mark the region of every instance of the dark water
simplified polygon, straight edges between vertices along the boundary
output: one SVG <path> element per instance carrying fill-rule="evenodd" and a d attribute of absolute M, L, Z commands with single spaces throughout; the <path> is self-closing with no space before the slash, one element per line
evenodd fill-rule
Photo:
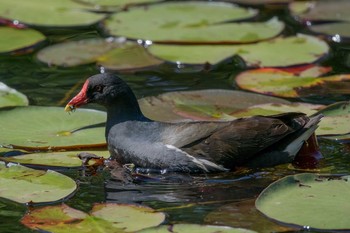
<path fill-rule="evenodd" d="M 102 171 L 93 176 L 83 176 L 80 170 L 67 170 L 62 172 L 78 181 L 79 189 L 73 197 L 64 202 L 70 206 L 87 212 L 91 209 L 92 203 L 106 201 L 144 204 L 167 213 L 166 223 L 178 223 L 176 222 L 219 224 L 252 229 L 262 232 L 283 231 L 254 211 L 253 201 L 257 196 L 267 185 L 283 176 L 300 172 L 290 169 L 287 164 L 275 167 L 263 169 L 212 175 L 204 175 L 193 177 L 188 175 L 168 174 L 168 180 L 141 180 L 135 184 L 125 185 L 111 179 L 107 172 Z M 22 92 L 28 96 L 31 105 L 58 106 L 63 106 L 72 95 L 66 95 L 77 82 L 81 83 L 89 76 L 99 72 L 99 68 L 92 64 L 71 68 L 64 68 L 50 67 L 37 61 L 34 54 L 15 56 L 0 56 L 0 81 Z M 138 97 L 154 95 L 171 91 L 206 89 L 212 88 L 235 89 L 233 82 L 229 77 L 233 74 L 240 72 L 244 67 L 238 58 L 232 58 L 212 69 L 203 71 L 200 67 L 186 67 L 179 69 L 171 64 L 166 64 L 152 70 L 125 74 L 121 74 L 122 78 L 128 82 Z M 324 158 L 320 165 L 320 169 L 324 169 L 326 173 L 341 174 L 350 174 L 350 146 L 345 145 L 321 139 L 320 146 Z M 27 207 L 0 199 L 0 232 L 32 232 L 21 225 L 19 221 L 27 209 Z M 331 44 L 332 51 L 329 57 L 321 62 L 325 65 L 331 65 L 334 69 L 334 73 L 346 72 L 350 64 L 350 60 L 348 56 L 350 47 L 345 44 Z M 82 31 L 57 31 L 52 29 L 43 31 L 50 37 L 48 43 L 44 46 L 61 41 L 65 38 L 75 39 L 80 38 L 86 38 L 99 35 L 98 27 Z M 292 20 L 285 9 L 266 9 L 262 13 L 263 18 L 276 14 L 289 25 L 283 34 L 288 35 L 308 31 Z M 316 98 L 303 101 L 310 101 L 318 103 L 330 103 L 345 97 L 335 97 L 333 98 Z"/>

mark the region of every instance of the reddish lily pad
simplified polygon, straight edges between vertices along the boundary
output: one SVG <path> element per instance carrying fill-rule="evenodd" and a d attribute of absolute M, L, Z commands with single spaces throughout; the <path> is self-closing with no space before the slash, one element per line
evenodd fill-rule
<path fill-rule="evenodd" d="M 71 178 L 51 170 L 45 171 L 32 169 L 12 163 L 5 165 L 5 163 L 0 161 L 0 197 L 10 199 L 17 202 L 24 203 L 30 202 L 37 203 L 58 201 L 72 194 L 77 189 L 76 183 Z"/>
<path fill-rule="evenodd" d="M 231 113 L 232 116 L 239 117 L 246 117 L 256 115 L 271 115 L 283 113 L 288 112 L 302 112 L 308 115 L 311 115 L 317 113 L 320 109 L 324 107 L 324 105 L 319 105 L 306 103 L 296 102 L 298 103 L 282 104 L 271 103 L 256 105 L 252 106 L 242 110 Z"/>
<path fill-rule="evenodd" d="M 55 107 L 40 107 L 30 106 L 28 107 L 18 107 L 14 109 L 0 111 L 0 128 L 1 134 L 0 145 L 4 146 L 8 145 L 24 147 L 34 150 L 41 149 L 61 149 L 93 147 L 105 145 L 104 130 L 104 126 L 92 127 L 88 127 L 93 125 L 105 122 L 106 118 L 106 113 L 101 111 L 87 110 L 78 111 L 72 116 L 64 112 L 63 108 Z"/>
<path fill-rule="evenodd" d="M 5 53 L 9 53 L 14 51 L 21 50 L 27 48 L 32 47 L 45 40 L 45 36 L 41 33 L 35 30 L 31 29 L 19 29 L 8 27 L 0 27 L 0 54 Z M 1 0 L 0 3 L 1 5 Z"/>
<path fill-rule="evenodd" d="M 37 58 L 41 61 L 50 65 L 55 65 L 68 67 L 97 62 L 100 65 L 108 69 L 118 70 L 133 69 L 138 69 L 161 64 L 163 62 L 150 55 L 144 47 L 134 42 L 127 41 L 121 38 L 117 39 L 109 38 L 105 39 L 99 38 L 95 38 L 91 39 L 87 39 L 78 41 L 71 41 L 62 43 L 47 47 L 37 53 Z"/>
<path fill-rule="evenodd" d="M 301 97 L 327 95 L 334 93 L 339 94 L 348 94 L 348 89 L 346 84 L 341 82 L 350 80 L 350 74 L 335 75 L 324 77 L 302 76 L 297 76 L 292 73 L 277 69 L 258 69 L 246 71 L 238 75 L 235 80 L 238 86 L 242 89 L 264 94 L 281 97 L 291 97 L 289 98 Z M 341 84 L 336 85 L 338 81 Z"/>
<path fill-rule="evenodd" d="M 32 1 L 22 0 L 15 1 L 9 0 L 0 0 L 0 18 L 4 18 L 10 20 L 14 20 L 20 23 L 31 25 L 49 27 L 70 27 L 89 26 L 98 22 L 107 16 L 104 14 L 97 14 L 83 10 L 80 4 L 77 3 L 70 0 L 62 0 L 58 1 L 54 0 L 47 0 L 43 1 L 39 0 L 30 0 Z"/>
<path fill-rule="evenodd" d="M 112 35 L 117 36 L 121 36 L 133 39 L 138 39 L 149 40 L 154 42 L 171 43 L 216 43 L 241 43 L 254 42 L 271 38 L 279 35 L 284 28 L 284 24 L 276 19 L 261 23 L 257 22 L 222 23 L 226 21 L 241 20 L 255 16 L 257 12 L 254 10 L 241 8 L 233 4 L 221 2 L 169 2 L 160 4 L 156 4 L 145 7 L 139 7 L 131 8 L 127 11 L 118 13 L 113 15 L 105 22 L 107 31 Z"/>
<path fill-rule="evenodd" d="M 268 102 L 273 103 L 289 103 L 288 101 L 281 99 L 244 92 L 228 90 L 212 90 L 173 92 L 166 93 L 158 96 L 148 97 L 139 100 L 142 111 L 148 117 L 155 120 L 166 121 L 174 121 L 186 119 L 201 120 L 213 120 L 234 119 L 236 118 L 230 115 L 231 113 L 254 105 Z"/>
<path fill-rule="evenodd" d="M 175 224 L 170 226 L 164 225 L 154 228 L 149 228 L 141 231 L 138 233 L 173 233 L 177 232 L 196 233 L 228 233 L 255 233 L 257 232 L 251 230 L 240 228 L 233 228 L 225 226 L 202 225 L 193 224 Z"/>
<path fill-rule="evenodd" d="M 0 108 L 5 107 L 22 106 L 26 106 L 28 105 L 28 101 L 27 97 L 23 94 L 9 87 L 5 84 L 1 82 L 0 83 Z"/>
<path fill-rule="evenodd" d="M 156 226 L 164 221 L 165 215 L 160 212 L 156 212 L 150 208 L 142 206 L 109 203 L 107 204 L 94 204 L 93 209 L 90 214 L 87 214 L 63 204 L 58 206 L 49 206 L 33 210 L 26 215 L 24 217 L 21 222 L 28 227 L 36 230 L 40 229 L 52 232 L 60 232 L 64 233 L 73 232 L 124 232 L 134 232 L 149 227 Z"/>
<path fill-rule="evenodd" d="M 216 64 L 235 55 L 239 56 L 246 62 L 248 66 L 259 67 L 264 67 L 289 66 L 314 62 L 327 55 L 329 48 L 326 42 L 316 37 L 299 34 L 300 35 L 283 38 L 277 38 L 273 40 L 260 42 L 255 44 L 229 45 L 195 45 L 191 46 L 171 45 L 164 45 L 154 44 L 148 48 L 150 53 L 157 57 L 167 61 L 176 63 L 199 64 L 206 64 L 204 63 Z"/>
<path fill-rule="evenodd" d="M 15 156 L 4 157 L 0 157 L 0 160 L 22 164 L 29 165 L 41 166 L 60 167 L 78 167 L 82 166 L 82 161 L 77 155 L 83 151 L 68 151 L 66 152 L 50 152 L 34 153 Z M 108 151 L 85 151 L 83 152 L 91 153 L 104 158 L 108 158 L 110 155 Z"/>
<path fill-rule="evenodd" d="M 299 227 L 301 229 L 305 226 L 312 229 L 333 230 L 350 230 L 350 223 L 348 217 L 350 213 L 350 205 L 348 201 L 348 194 L 350 191 L 350 176 L 340 177 L 330 177 L 308 173 L 304 173 L 285 177 L 269 185 L 259 196 L 256 201 L 256 208 L 261 212 L 270 218 L 276 221 L 293 226 Z"/>

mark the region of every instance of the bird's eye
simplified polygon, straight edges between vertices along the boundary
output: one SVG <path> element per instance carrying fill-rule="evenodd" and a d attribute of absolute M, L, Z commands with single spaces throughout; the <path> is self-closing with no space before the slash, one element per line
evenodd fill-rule
<path fill-rule="evenodd" d="M 97 92 L 102 93 L 104 88 L 105 87 L 101 85 L 97 85 L 96 87 L 95 85 L 94 92 Z"/>

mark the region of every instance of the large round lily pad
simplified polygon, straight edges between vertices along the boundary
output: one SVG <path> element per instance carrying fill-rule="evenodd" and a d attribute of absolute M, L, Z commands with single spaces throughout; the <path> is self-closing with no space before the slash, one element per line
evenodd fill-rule
<path fill-rule="evenodd" d="M 134 232 L 146 228 L 156 226 L 163 222 L 165 217 L 164 213 L 156 212 L 152 209 L 144 206 L 128 205 L 108 203 L 109 204 L 94 204 L 93 209 L 90 214 L 87 214 L 63 204 L 58 206 L 49 206 L 33 210 L 22 218 L 22 224 L 33 229 L 39 229 L 54 232 L 64 233 L 75 232 L 85 232 L 89 233 L 102 232 Z"/>
<path fill-rule="evenodd" d="M 41 166 L 60 167 L 78 167 L 82 166 L 82 161 L 77 155 L 83 151 L 66 151 L 67 152 L 48 152 L 34 153 L 15 156 L 4 157 L 0 157 L 0 160 L 22 164 L 31 165 Z M 109 152 L 105 150 L 106 151 L 84 151 L 88 153 L 94 154 L 101 157 L 107 158 L 110 156 Z"/>
<path fill-rule="evenodd" d="M 350 177 L 328 177 L 320 175 L 304 173 L 285 177 L 273 183 L 264 190 L 259 196 L 256 201 L 256 208 L 268 217 L 285 224 L 290 224 L 301 228 L 307 226 L 314 229 L 331 230 L 350 230 L 350 224 L 349 217 L 350 213 L 350 204 L 348 200 L 350 189 Z"/>
<path fill-rule="evenodd" d="M 78 2 L 76 3 L 81 3 L 84 8 L 87 8 L 93 10 L 91 11 L 95 11 L 102 12 L 109 11 L 111 12 L 125 9 L 131 6 L 142 4 L 152 3 L 162 1 L 160 0 L 72 0 Z"/>
<path fill-rule="evenodd" d="M 316 37 L 299 34 L 300 35 L 283 38 L 277 38 L 273 40 L 260 42 L 255 44 L 229 45 L 195 45 L 191 46 L 169 45 L 163 45 L 155 44 L 149 47 L 149 51 L 155 56 L 167 61 L 177 63 L 200 64 L 210 63 L 211 64 L 216 64 L 232 56 L 237 55 L 241 57 L 246 62 L 248 66 L 266 67 L 271 66 L 289 66 L 314 62 L 323 57 L 328 53 L 329 47 L 326 42 Z"/>
<path fill-rule="evenodd" d="M 58 1 L 54 0 L 47 0 L 43 1 L 39 0 L 33 0 L 29 1 L 25 0 L 11 1 L 13 0 L 0 0 L 0 17 L 11 20 L 16 20 L 21 23 L 38 26 L 55 27 L 69 27 L 88 26 L 96 23 L 107 16 L 104 14 L 97 14 L 83 10 L 80 4 L 70 0 L 62 0 Z"/>
<path fill-rule="evenodd" d="M 251 230 L 240 228 L 234 228 L 223 226 L 204 225 L 190 224 L 175 224 L 170 226 L 164 225 L 155 228 L 151 228 L 140 231 L 140 233 L 178 233 L 182 232 L 191 233 L 255 233 L 257 232 Z"/>
<path fill-rule="evenodd" d="M 326 96 L 333 93 L 338 95 L 342 93 L 347 94 L 348 92 L 348 88 L 342 84 L 334 85 L 338 82 L 346 81 L 350 80 L 350 75 L 348 74 L 334 75 L 325 77 L 303 76 L 305 75 L 297 76 L 292 73 L 277 69 L 257 69 L 243 72 L 237 76 L 235 80 L 238 86 L 242 89 L 264 94 L 282 97 L 296 97 L 319 96 Z"/>
<path fill-rule="evenodd" d="M 45 171 L 32 169 L 22 166 L 14 164 L 8 164 L 6 167 L 5 163 L 0 161 L 0 197 L 6 198 L 21 203 L 32 202 L 36 203 L 43 202 L 51 202 L 60 200 L 68 196 L 74 192 L 77 187 L 75 182 L 71 178 L 51 170 Z"/>
<path fill-rule="evenodd" d="M 45 40 L 45 36 L 41 33 L 35 30 L 31 29 L 19 29 L 8 27 L 0 27 L 0 54 L 2 53 L 6 53 L 31 47 Z M 1 0 L 0 3 L 1 5 Z"/>
<path fill-rule="evenodd" d="M 0 129 L 2 137 L 0 139 L 0 145 L 12 145 L 35 148 L 53 149 L 56 147 L 90 147 L 105 144 L 104 131 L 104 126 L 93 127 L 89 128 L 92 125 L 105 122 L 107 113 L 93 110 L 84 110 L 78 111 L 71 115 L 67 114 L 62 108 L 56 107 L 42 107 L 30 106 L 28 107 L 18 107 L 14 109 L 0 111 Z"/>
<path fill-rule="evenodd" d="M 150 40 L 154 42 L 177 43 L 229 43 L 254 42 L 275 37 L 283 30 L 284 24 L 276 19 L 261 23 L 256 22 L 228 23 L 222 23 L 226 21 L 240 20 L 254 16 L 257 12 L 254 10 L 241 8 L 235 5 L 229 3 L 207 2 L 171 2 L 160 4 L 151 5 L 147 7 L 138 7 L 132 8 L 127 11 L 118 13 L 112 16 L 105 22 L 107 31 L 112 35 L 117 36 L 123 36 L 128 38 L 137 39 Z"/>
<path fill-rule="evenodd" d="M 37 54 L 37 58 L 41 61 L 49 65 L 53 65 L 69 67 L 79 65 L 97 62 L 97 64 L 109 69 L 118 70 L 123 70 L 138 69 L 161 64 L 164 61 L 157 59 L 149 54 L 145 48 L 134 42 L 126 41 L 122 39 L 117 39 L 109 38 L 105 39 L 99 38 L 94 38 L 92 39 L 88 39 L 76 41 L 71 41 L 58 44 L 44 48 Z"/>
<path fill-rule="evenodd" d="M 0 108 L 5 107 L 20 106 L 24 106 L 28 105 L 28 101 L 27 97 L 23 94 L 9 87 L 5 84 L 1 82 L 0 83 Z"/>
<path fill-rule="evenodd" d="M 227 90 L 221 90 L 210 89 L 206 90 L 175 92 L 171 92 L 156 96 L 146 97 L 139 100 L 140 106 L 144 114 L 151 119 L 163 121 L 173 121 L 186 119 L 203 120 L 213 120 L 234 119 L 236 118 L 230 115 L 231 113 L 257 104 L 268 103 L 289 103 L 288 101 L 281 99 L 239 91 Z"/>

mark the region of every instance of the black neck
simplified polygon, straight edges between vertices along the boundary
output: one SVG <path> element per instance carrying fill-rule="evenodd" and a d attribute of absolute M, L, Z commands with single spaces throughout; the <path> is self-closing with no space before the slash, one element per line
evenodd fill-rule
<path fill-rule="evenodd" d="M 123 97 L 114 100 L 113 103 L 108 106 L 106 106 L 107 110 L 106 134 L 106 138 L 107 136 L 109 131 L 114 125 L 127 121 L 151 121 L 151 120 L 145 117 L 141 111 L 137 100 L 133 93 L 129 92 L 128 94 L 123 95 Z"/>

